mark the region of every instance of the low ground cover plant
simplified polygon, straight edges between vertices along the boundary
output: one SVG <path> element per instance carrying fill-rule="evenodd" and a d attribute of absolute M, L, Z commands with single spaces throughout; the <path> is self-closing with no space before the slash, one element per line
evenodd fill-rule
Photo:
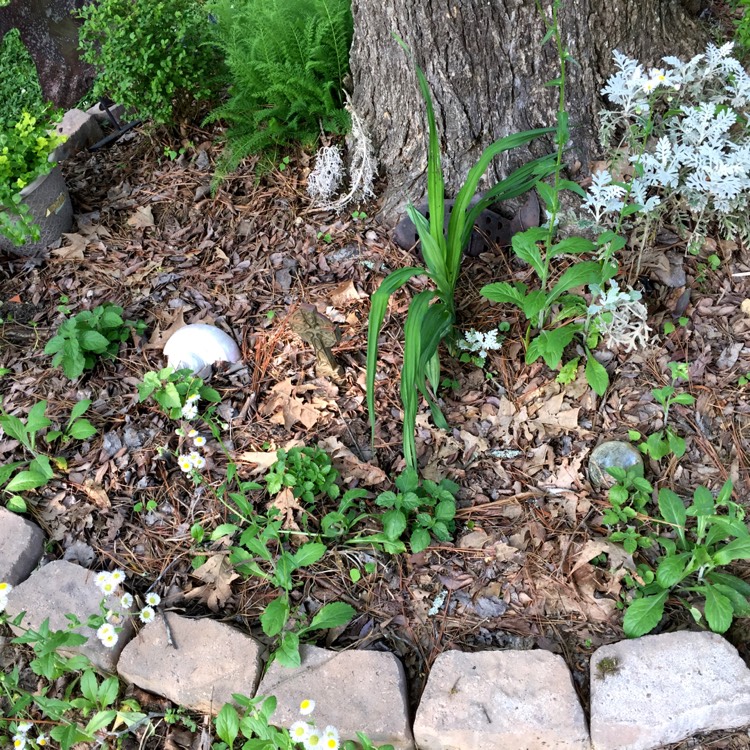
<path fill-rule="evenodd" d="M 0 127 L 11 125 L 20 119 L 24 111 L 35 115 L 44 112 L 45 104 L 34 63 L 21 39 L 18 29 L 11 29 L 0 40 L 0 101 L 4 102 L 0 114 Z"/>
<path fill-rule="evenodd" d="M 91 310 L 82 311 L 64 321 L 58 329 L 57 333 L 45 346 L 44 353 L 53 355 L 52 366 L 62 366 L 65 375 L 72 381 L 95 366 L 97 358 L 110 359 L 117 355 L 121 343 L 127 341 L 134 332 L 141 334 L 145 331 L 145 323 L 122 319 L 123 308 L 111 303 L 106 303 Z"/>

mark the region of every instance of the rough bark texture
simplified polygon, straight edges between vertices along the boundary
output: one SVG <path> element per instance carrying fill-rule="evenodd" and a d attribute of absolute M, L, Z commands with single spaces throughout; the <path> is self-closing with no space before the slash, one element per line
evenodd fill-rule
<path fill-rule="evenodd" d="M 542 85 L 560 73 L 554 43 L 539 47 L 545 30 L 532 0 L 353 0 L 355 32 L 351 55 L 355 108 L 366 121 L 388 183 L 381 218 L 393 222 L 408 200 L 417 203 L 425 196 L 427 155 L 425 111 L 412 65 L 392 36 L 393 31 L 406 41 L 426 75 L 433 92 L 448 196 L 453 196 L 484 147 L 499 137 L 518 131 L 554 125 L 558 91 Z M 571 131 L 570 164 L 578 160 L 585 169 L 596 154 L 596 115 L 602 104 L 599 92 L 612 67 L 612 49 L 618 49 L 648 65 L 655 65 L 666 53 L 685 57 L 703 49 L 708 31 L 688 15 L 681 0 L 566 0 L 561 15 L 564 42 L 578 65 L 569 64 L 567 94 Z M 481 190 L 487 188 L 523 161 L 551 150 L 551 141 L 538 140 L 529 147 L 497 158 Z"/>
<path fill-rule="evenodd" d="M 70 13 L 86 4 L 88 0 L 13 0 L 8 6 L 0 9 L 0 39 L 12 28 L 18 28 L 23 42 L 27 48 L 35 64 L 44 97 L 60 107 L 67 108 L 73 107 L 91 88 L 94 76 L 94 68 L 80 59 L 78 51 L 78 23 Z"/>

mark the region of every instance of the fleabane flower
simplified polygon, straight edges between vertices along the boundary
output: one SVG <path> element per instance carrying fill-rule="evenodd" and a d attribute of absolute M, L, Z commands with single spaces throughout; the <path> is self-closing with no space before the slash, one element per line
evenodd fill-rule
<path fill-rule="evenodd" d="M 99 639 L 104 646 L 108 648 L 111 648 L 115 646 L 118 640 L 118 635 L 114 632 L 108 633 Z"/>
<path fill-rule="evenodd" d="M 160 596 L 154 592 L 150 592 L 146 594 L 145 599 L 148 606 L 154 607 L 158 606 L 161 600 Z"/>
<path fill-rule="evenodd" d="M 340 745 L 338 730 L 333 726 L 327 725 L 323 733 L 323 747 L 327 750 L 338 750 Z"/>
<path fill-rule="evenodd" d="M 14 750 L 22 750 L 26 747 L 27 741 L 25 734 L 15 734 L 12 739 L 13 741 L 13 746 Z"/>
<path fill-rule="evenodd" d="M 13 586 L 6 582 L 0 582 L 0 596 L 7 596 L 13 588 Z"/>
<path fill-rule="evenodd" d="M 201 469 L 205 467 L 206 462 L 204 457 L 200 455 L 197 451 L 192 451 L 188 457 L 190 459 L 192 467 L 195 469 Z"/>
<path fill-rule="evenodd" d="M 187 432 L 187 437 L 192 438 L 196 438 L 199 434 L 199 432 L 195 429 L 190 429 L 188 433 Z"/>
<path fill-rule="evenodd" d="M 192 471 L 193 467 L 193 463 L 188 455 L 183 454 L 183 455 L 178 456 L 178 463 L 180 468 L 183 472 L 188 473 Z"/>
<path fill-rule="evenodd" d="M 155 612 L 152 606 L 145 606 L 139 614 L 139 619 L 144 623 L 148 623 L 154 620 L 155 616 Z"/>
<path fill-rule="evenodd" d="M 118 637 L 113 625 L 109 623 L 104 623 L 98 628 L 96 633 L 97 637 L 104 646 L 108 647 L 112 647 L 117 643 Z"/>
<path fill-rule="evenodd" d="M 325 747 L 322 734 L 316 728 L 312 728 L 308 736 L 304 741 L 305 750 L 318 750 Z"/>
<path fill-rule="evenodd" d="M 123 609 L 130 609 L 133 604 L 133 596 L 128 593 L 124 593 L 120 599 L 120 603 Z"/>
<path fill-rule="evenodd" d="M 195 434 L 197 435 L 193 438 L 193 442 L 196 447 L 201 447 L 205 445 L 206 443 L 206 439 L 203 435 Z"/>
<path fill-rule="evenodd" d="M 299 720 L 293 723 L 289 729 L 290 738 L 295 742 L 302 743 L 308 738 L 312 728 L 307 722 Z"/>
<path fill-rule="evenodd" d="M 120 569 L 116 569 L 110 573 L 110 580 L 116 584 L 114 585 L 118 585 L 125 581 L 126 576 L 124 572 Z"/>
<path fill-rule="evenodd" d="M 117 589 L 119 584 L 112 572 L 102 571 L 96 575 L 94 580 L 95 584 L 103 594 L 108 595 L 113 594 Z M 124 574 L 120 571 L 114 571 L 117 573 L 121 574 L 124 580 Z"/>
<path fill-rule="evenodd" d="M 17 725 L 17 732 L 24 734 L 28 733 L 32 726 L 31 722 L 23 722 Z"/>
<path fill-rule="evenodd" d="M 194 402 L 190 402 L 185 404 L 182 408 L 181 413 L 183 418 L 187 420 L 193 419 L 197 416 L 198 412 L 198 408 Z"/>
<path fill-rule="evenodd" d="M 48 740 L 46 736 L 46 735 L 41 734 L 43 735 L 39 735 L 36 739 L 36 744 L 41 747 L 47 746 L 48 744 Z"/>
<path fill-rule="evenodd" d="M 315 701 L 310 699 L 304 699 L 300 704 L 299 710 L 301 715 L 310 715 L 314 711 L 315 705 Z"/>

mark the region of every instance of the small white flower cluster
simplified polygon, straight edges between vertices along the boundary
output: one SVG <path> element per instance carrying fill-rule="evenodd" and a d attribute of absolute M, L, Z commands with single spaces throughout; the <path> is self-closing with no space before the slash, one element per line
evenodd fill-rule
<path fill-rule="evenodd" d="M 116 593 L 120 585 L 124 582 L 126 577 L 124 571 L 118 569 L 112 572 L 102 571 L 97 573 L 94 579 L 95 584 L 104 595 L 108 596 Z M 108 610 L 107 615 L 107 621 L 100 625 L 96 633 L 97 637 L 103 645 L 109 648 L 114 647 L 118 640 L 118 632 L 111 620 L 119 621 L 120 615 Z M 155 609 L 162 600 L 156 592 L 149 592 L 145 597 L 146 605 L 140 610 L 138 617 L 144 623 L 151 622 L 155 617 Z M 135 602 L 131 593 L 123 592 L 120 597 L 119 603 L 123 611 L 129 611 Z"/>
<path fill-rule="evenodd" d="M 206 464 L 206 460 L 196 449 L 187 453 L 178 455 L 178 463 L 182 471 L 188 474 L 195 470 L 200 470 L 204 468 Z M 182 429 L 177 429 L 176 434 L 182 437 L 192 438 L 193 444 L 197 449 L 206 445 L 206 438 L 194 429 L 189 430 L 186 435 Z"/>
<path fill-rule="evenodd" d="M 659 191 L 662 197 L 673 196 L 684 200 L 691 212 L 713 211 L 731 234 L 728 221 L 721 218 L 731 215 L 740 224 L 745 223 L 750 206 L 750 131 L 748 127 L 750 104 L 750 78 L 738 60 L 731 56 L 733 42 L 719 47 L 709 43 L 704 54 L 697 55 L 686 63 L 673 56 L 663 58 L 665 69 L 654 68 L 647 74 L 641 64 L 617 51 L 613 52 L 617 70 L 601 91 L 616 108 L 615 112 L 601 112 L 603 144 L 608 146 L 616 126 L 635 127 L 630 138 L 643 139 L 647 117 L 653 120 L 653 133 L 647 154 L 633 154 L 629 157 L 640 176 L 631 183 L 630 199 L 648 212 L 660 204 L 657 195 L 647 196 L 647 191 Z M 598 220 L 606 213 L 620 210 L 626 191 L 618 192 L 605 172 L 594 181 L 585 205 Z"/>
<path fill-rule="evenodd" d="M 43 734 L 38 735 L 34 738 L 30 740 L 28 734 L 32 727 L 31 722 L 22 722 L 17 725 L 16 732 L 12 737 L 14 750 L 24 750 L 30 741 L 36 744 L 36 746 L 43 747 L 48 745 L 48 738 Z"/>
<path fill-rule="evenodd" d="M 477 353 L 480 358 L 484 359 L 488 356 L 488 351 L 501 349 L 502 345 L 502 341 L 498 341 L 499 330 L 495 329 L 486 332 L 482 332 L 475 329 L 471 329 L 464 333 L 464 339 L 458 341 L 458 347 L 463 350 Z"/>
<path fill-rule="evenodd" d="M 197 403 L 200 399 L 199 394 L 193 394 L 187 398 L 181 411 L 183 419 L 192 420 L 198 416 L 198 408 Z"/>
<path fill-rule="evenodd" d="M 612 349 L 623 346 L 627 352 L 648 345 L 650 329 L 646 322 L 648 315 L 647 307 L 640 301 L 642 294 L 635 290 L 621 291 L 617 282 L 611 280 L 609 288 L 605 290 L 597 285 L 590 285 L 594 300 L 588 307 L 587 312 L 589 319 L 593 320 L 597 330 L 604 339 L 608 348 Z"/>
<path fill-rule="evenodd" d="M 323 730 L 316 728 L 314 722 L 300 720 L 293 723 L 289 729 L 289 735 L 293 742 L 302 745 L 305 750 L 338 750 L 340 746 L 339 734 L 337 729 L 333 726 L 329 725 Z M 300 715 L 309 716 L 315 708 L 315 701 L 306 699 L 300 703 Z"/>
<path fill-rule="evenodd" d="M 13 587 L 12 585 L 6 582 L 0 582 L 0 614 L 4 611 L 7 605 L 8 601 L 8 597 Z"/>
<path fill-rule="evenodd" d="M 322 203 L 328 203 L 338 190 L 344 175 L 344 166 L 339 145 L 322 146 L 317 152 L 315 166 L 308 176 L 307 185 L 307 191 L 311 198 Z"/>

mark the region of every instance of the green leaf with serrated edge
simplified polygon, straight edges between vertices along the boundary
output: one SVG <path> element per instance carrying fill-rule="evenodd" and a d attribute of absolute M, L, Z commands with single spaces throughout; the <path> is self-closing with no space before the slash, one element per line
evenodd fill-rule
<path fill-rule="evenodd" d="M 552 246 L 548 252 L 548 258 L 552 258 L 564 254 L 580 254 L 596 251 L 596 244 L 586 238 L 573 236 L 564 239 Z"/>
<path fill-rule="evenodd" d="M 93 736 L 98 731 L 112 722 L 117 717 L 117 710 L 109 709 L 111 710 L 101 711 L 97 712 L 87 724 L 84 730 L 89 736 Z"/>
<path fill-rule="evenodd" d="M 29 443 L 26 428 L 23 422 L 17 417 L 3 412 L 0 415 L 0 426 L 7 435 L 25 444 Z"/>
<path fill-rule="evenodd" d="M 337 627 L 344 625 L 351 621 L 356 614 L 356 610 L 351 605 L 341 602 L 334 602 L 324 605 L 315 615 L 310 624 L 305 630 L 319 630 Z"/>
<path fill-rule="evenodd" d="M 407 467 L 395 480 L 396 487 L 403 493 L 414 492 L 419 488 L 419 474 L 415 469 Z"/>
<path fill-rule="evenodd" d="M 216 733 L 221 740 L 227 744 L 229 748 L 232 748 L 239 732 L 240 724 L 240 717 L 235 707 L 230 703 L 225 703 L 222 707 L 215 719 L 215 727 Z"/>
<path fill-rule="evenodd" d="M 206 386 L 201 386 L 198 391 L 201 398 L 206 401 L 210 403 L 221 403 L 221 397 L 219 393 L 214 389 Z"/>
<path fill-rule="evenodd" d="M 713 555 L 713 562 L 717 565 L 726 565 L 735 560 L 743 560 L 750 559 L 750 536 L 746 536 L 734 540 L 725 545 Z"/>
<path fill-rule="evenodd" d="M 381 521 L 383 525 L 384 533 L 389 540 L 394 541 L 399 539 L 406 529 L 407 525 L 406 517 L 400 510 L 392 509 L 383 514 Z"/>
<path fill-rule="evenodd" d="M 47 404 L 47 402 L 43 400 L 36 403 L 29 411 L 25 429 L 30 433 L 35 433 L 42 429 L 51 425 L 52 423 L 45 415 Z"/>
<path fill-rule="evenodd" d="M 606 391 L 609 385 L 609 376 L 606 369 L 592 354 L 587 348 L 586 350 L 586 359 L 585 374 L 587 382 L 598 396 L 602 397 Z"/>
<path fill-rule="evenodd" d="M 548 306 L 565 292 L 576 287 L 603 283 L 606 272 L 601 263 L 593 261 L 580 261 L 569 267 L 560 277 L 549 293 L 548 300 Z"/>
<path fill-rule="evenodd" d="M 547 307 L 549 302 L 549 296 L 540 290 L 535 290 L 528 293 L 522 302 L 521 307 L 527 320 L 534 321 L 538 319 L 539 313 Z"/>
<path fill-rule="evenodd" d="M 665 591 L 658 594 L 642 597 L 631 602 L 626 610 L 623 622 L 623 628 L 626 636 L 630 638 L 642 636 L 654 629 L 659 623 L 663 615 L 664 608 L 669 592 Z"/>
<path fill-rule="evenodd" d="M 718 583 L 732 588 L 746 598 L 750 598 L 750 583 L 730 574 L 714 570 L 706 574 L 707 580 L 713 583 Z"/>
<path fill-rule="evenodd" d="M 268 637 L 273 637 L 279 634 L 283 629 L 289 617 L 290 611 L 288 597 L 285 595 L 280 595 L 268 604 L 261 615 L 260 620 L 263 631 Z"/>
<path fill-rule="evenodd" d="M 417 554 L 425 549 L 429 546 L 431 539 L 430 534 L 425 528 L 415 528 L 412 532 L 410 539 L 410 546 L 412 554 Z"/>
<path fill-rule="evenodd" d="M 480 295 L 493 302 L 514 304 L 521 308 L 526 295 L 527 288 L 525 284 L 519 282 L 512 284 L 505 282 L 497 282 L 492 284 L 486 285 L 480 290 Z"/>
<path fill-rule="evenodd" d="M 532 341 L 526 353 L 526 364 L 531 364 L 541 356 L 550 369 L 554 369 L 559 365 L 565 348 L 572 340 L 580 327 L 571 324 L 554 329 L 541 331 Z"/>
<path fill-rule="evenodd" d="M 210 538 L 212 542 L 227 536 L 231 536 L 240 529 L 237 525 L 229 523 L 221 524 L 211 532 Z"/>
<path fill-rule="evenodd" d="M 103 681 L 98 690 L 97 697 L 99 705 L 104 706 L 112 705 L 115 701 L 119 692 L 119 682 L 117 678 L 113 677 L 109 677 Z"/>
<path fill-rule="evenodd" d="M 750 616 L 750 603 L 747 598 L 743 596 L 732 587 L 719 583 L 713 583 L 712 586 L 717 592 L 725 596 L 730 602 L 732 606 L 734 616 L 739 617 L 745 617 Z"/>
<path fill-rule="evenodd" d="M 734 611 L 730 599 L 718 591 L 711 585 L 706 585 L 697 589 L 705 595 L 705 602 L 704 613 L 709 626 L 713 632 L 719 633 L 723 633 L 727 631 L 731 625 L 733 618 Z"/>
<path fill-rule="evenodd" d="M 324 555 L 326 551 L 326 545 L 319 543 L 307 543 L 300 547 L 295 553 L 293 557 L 294 563 L 296 567 L 307 567 L 319 561 Z"/>
<path fill-rule="evenodd" d="M 79 339 L 79 344 L 84 351 L 89 351 L 97 353 L 103 353 L 110 344 L 109 340 L 99 332 L 91 330 L 81 332 Z"/>
<path fill-rule="evenodd" d="M 714 498 L 710 491 L 704 487 L 697 487 L 694 492 L 693 501 L 692 505 L 685 511 L 688 516 L 711 516 L 714 512 Z"/>
<path fill-rule="evenodd" d="M 547 230 L 540 227 L 533 227 L 514 235 L 511 241 L 514 254 L 533 268 L 539 279 L 544 279 L 546 275 L 545 265 L 541 255 L 541 251 L 537 243 L 544 240 L 547 235 Z"/>

